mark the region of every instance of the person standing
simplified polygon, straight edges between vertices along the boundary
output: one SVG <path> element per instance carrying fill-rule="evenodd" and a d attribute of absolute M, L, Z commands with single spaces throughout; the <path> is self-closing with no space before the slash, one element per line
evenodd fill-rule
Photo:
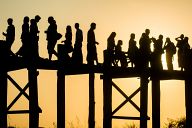
<path fill-rule="evenodd" d="M 184 68 L 184 63 L 182 62 L 184 62 L 183 58 L 184 60 L 183 55 L 183 49 L 184 39 L 184 35 L 182 34 L 178 37 L 174 39 L 177 41 L 176 47 L 178 48 L 178 65 L 181 69 L 181 72 Z"/>
<path fill-rule="evenodd" d="M 5 32 L 1 33 L 6 37 L 6 41 L 7 49 L 10 55 L 11 53 L 13 55 L 14 54 L 11 50 L 12 45 L 15 39 L 15 28 L 13 24 L 13 20 L 14 19 L 10 18 L 7 20 L 8 26 L 5 34 Z"/>
<path fill-rule="evenodd" d="M 30 32 L 31 47 L 32 49 L 31 48 L 32 51 L 30 52 L 34 53 L 31 55 L 36 59 L 40 58 L 39 57 L 39 47 L 38 49 L 39 34 L 40 32 L 38 28 L 38 25 L 37 25 L 41 18 L 39 15 L 36 15 L 34 19 L 31 19 Z"/>
<path fill-rule="evenodd" d="M 139 55 L 139 50 L 137 46 L 136 47 L 135 34 L 133 33 L 131 33 L 129 43 L 128 52 L 128 56 L 130 60 L 132 68 L 134 64 L 135 66 L 137 62 L 136 62 L 139 58 L 138 59 Z"/>
<path fill-rule="evenodd" d="M 83 38 L 83 33 L 81 29 L 79 27 L 79 23 L 75 23 L 76 34 L 74 48 L 72 56 L 73 63 L 76 64 L 82 64 L 83 62 L 82 46 Z"/>
<path fill-rule="evenodd" d="M 110 51 L 114 51 L 115 45 L 115 41 L 116 33 L 114 32 L 112 32 L 108 38 L 107 41 L 107 50 Z"/>
<path fill-rule="evenodd" d="M 163 69 L 162 60 L 161 62 L 161 57 L 163 53 L 163 47 L 162 49 L 163 41 L 163 35 L 159 35 L 159 38 L 157 40 L 154 38 L 152 38 L 152 39 L 154 46 L 154 51 L 152 52 L 151 59 L 151 66 L 154 68 L 152 69 L 157 69 L 162 70 Z"/>
<path fill-rule="evenodd" d="M 28 51 L 30 47 L 28 46 L 29 44 L 29 40 L 30 42 L 29 37 L 29 17 L 27 16 L 25 16 L 23 20 L 22 31 L 21 37 L 22 45 L 18 52 L 15 54 L 18 56 L 27 57 L 29 53 L 28 52 Z"/>
<path fill-rule="evenodd" d="M 63 59 L 68 63 L 66 64 L 71 64 L 71 57 L 69 56 L 69 52 L 70 54 L 73 50 L 72 43 L 72 30 L 70 25 L 69 24 L 66 28 L 65 39 L 66 40 L 62 41 L 64 43 L 63 50 Z"/>
<path fill-rule="evenodd" d="M 166 58 L 167 66 L 168 70 L 172 71 L 173 69 L 173 65 L 172 60 L 173 62 L 173 56 L 176 52 L 176 48 L 173 42 L 171 42 L 170 38 L 166 38 L 166 40 L 164 48 L 166 52 Z"/>
<path fill-rule="evenodd" d="M 148 29 L 146 29 L 144 34 L 143 32 L 142 35 L 139 41 L 139 50 L 141 54 L 140 61 L 142 64 L 140 64 L 141 68 L 147 68 L 149 66 L 149 62 L 151 53 L 151 47 L 150 49 L 151 39 L 149 38 L 150 30 Z"/>
<path fill-rule="evenodd" d="M 111 61 L 113 65 L 116 65 L 115 60 L 115 51 L 114 53 L 115 49 L 115 41 L 116 33 L 114 32 L 112 32 L 108 38 L 107 41 L 107 50 L 110 57 L 110 63 Z"/>
<path fill-rule="evenodd" d="M 182 55 L 183 59 L 183 68 L 186 70 L 188 63 L 188 62 L 190 59 L 186 57 L 190 56 L 187 54 L 190 54 L 190 46 L 188 40 L 190 39 L 188 37 L 184 37 L 183 42 L 183 51 Z M 182 68 L 182 70 L 183 70 L 183 69 Z"/>
<path fill-rule="evenodd" d="M 52 54 L 55 54 L 53 55 L 58 56 L 57 52 L 54 50 L 55 46 L 57 42 L 57 26 L 56 22 L 52 16 L 51 16 L 47 18 L 49 19 L 48 20 L 49 26 L 47 30 L 44 32 L 47 34 L 47 38 L 46 38 L 48 42 L 47 43 L 47 48 L 49 56 L 49 60 L 53 59 L 52 58 Z"/>
<path fill-rule="evenodd" d="M 96 29 L 96 25 L 95 23 L 91 23 L 91 26 L 87 34 L 87 60 L 88 64 L 93 65 L 94 65 L 94 61 L 96 61 L 97 66 L 98 65 L 98 61 L 97 54 L 96 43 L 97 45 L 100 43 L 96 42 L 94 30 Z"/>

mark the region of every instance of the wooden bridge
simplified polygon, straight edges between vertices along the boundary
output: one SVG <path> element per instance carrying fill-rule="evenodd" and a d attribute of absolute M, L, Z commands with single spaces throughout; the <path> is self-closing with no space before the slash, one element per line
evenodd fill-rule
<path fill-rule="evenodd" d="M 68 64 L 63 60 L 59 57 L 57 61 L 51 61 L 44 59 L 40 59 L 37 61 L 26 61 L 22 58 L 15 57 L 13 56 L 1 55 L 1 59 L 0 76 L 0 128 L 7 128 L 8 121 L 7 120 L 7 114 L 29 114 L 29 128 L 39 128 L 39 115 L 42 111 L 38 103 L 38 90 L 37 79 L 39 72 L 36 70 L 40 69 L 51 70 L 57 70 L 57 128 L 65 128 L 65 76 L 68 75 L 85 74 L 89 74 L 89 116 L 88 123 L 89 128 L 95 128 L 95 105 L 94 82 L 94 77 L 95 73 L 100 73 L 103 80 L 103 128 L 112 128 L 112 119 L 117 119 L 140 120 L 140 128 L 147 128 L 147 120 L 152 119 L 152 128 L 160 128 L 160 80 L 185 80 L 185 95 L 186 117 L 186 122 L 187 128 L 192 128 L 192 79 L 190 79 L 192 75 L 192 71 L 174 71 L 162 70 L 156 71 L 149 68 L 143 69 L 141 70 L 134 68 L 129 67 L 125 68 L 120 67 L 112 66 L 110 60 L 110 56 L 107 51 L 104 51 L 104 63 L 96 66 L 84 64 L 80 65 Z M 113 82 L 113 79 L 124 78 L 130 78 L 130 77 L 134 78 L 135 77 L 140 78 L 140 87 L 133 92 L 130 96 L 123 92 L 119 86 Z M 27 85 L 23 88 L 20 87 L 15 80 L 8 75 L 8 71 L 16 71 L 25 68 L 28 70 L 28 81 Z M 124 106 L 128 101 L 137 111 L 141 112 L 139 117 L 122 116 L 114 116 L 114 114 Z M 20 92 L 13 101 L 9 105 L 7 102 L 7 97 L 8 93 L 7 86 L 7 80 L 10 80 L 13 84 Z M 29 110 L 18 110 L 10 111 L 11 107 L 15 104 L 23 94 L 29 101 Z M 116 109 L 112 110 L 112 86 L 122 95 L 125 97 L 125 101 L 122 102 Z M 147 113 L 148 103 L 148 83 L 150 79 L 152 82 L 152 117 L 148 117 Z M 140 91 L 140 106 L 133 102 L 132 99 Z M 29 95 L 25 92 L 29 87 Z M 61 53 L 58 48 L 58 53 Z M 62 47 L 61 45 L 57 47 Z"/>

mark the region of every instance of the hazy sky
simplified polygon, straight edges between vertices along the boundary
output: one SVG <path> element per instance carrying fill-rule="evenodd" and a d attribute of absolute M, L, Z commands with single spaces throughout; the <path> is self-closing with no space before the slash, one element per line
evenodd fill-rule
<path fill-rule="evenodd" d="M 192 35 L 192 15 L 190 14 L 192 11 L 192 0 L 29 0 L 0 0 L 0 33 L 6 31 L 7 25 L 6 20 L 10 17 L 14 19 L 14 24 L 16 28 L 16 39 L 12 48 L 15 53 L 21 45 L 20 37 L 22 21 L 24 16 L 28 16 L 31 18 L 38 14 L 43 18 L 39 21 L 40 37 L 39 45 L 40 49 L 40 55 L 45 58 L 48 57 L 46 49 L 46 41 L 44 32 L 48 26 L 47 20 L 48 16 L 52 16 L 56 19 L 58 27 L 58 31 L 64 35 L 66 26 L 71 25 L 72 27 L 73 35 L 75 34 L 74 23 L 78 22 L 83 31 L 84 37 L 83 48 L 84 52 L 84 61 L 86 64 L 86 35 L 91 22 L 94 22 L 98 25 L 95 31 L 96 39 L 100 44 L 98 47 L 98 51 L 99 61 L 102 63 L 103 51 L 106 47 L 106 41 L 111 32 L 114 31 L 117 33 L 116 41 L 120 39 L 123 40 L 123 50 L 127 51 L 129 36 L 132 32 L 136 34 L 136 41 L 138 41 L 142 33 L 147 28 L 151 29 L 150 37 L 158 37 L 159 34 L 163 34 L 164 38 L 171 37 L 171 40 L 176 44 L 174 38 L 178 36 L 182 33 L 190 38 L 188 43 L 191 43 Z M 87 126 L 88 110 L 88 78 L 86 74 L 82 76 L 71 76 L 67 77 L 66 92 L 66 125 L 69 126 L 71 121 L 82 126 Z M 40 115 L 40 125 L 46 127 L 53 127 L 53 122 L 56 122 L 56 71 L 43 71 L 41 70 L 38 78 L 39 88 L 39 104 L 43 111 Z M 180 81 L 163 81 L 161 88 L 161 110 L 162 126 L 167 119 L 168 118 L 178 118 L 185 115 L 184 102 L 184 83 Z M 103 107 L 102 102 L 102 82 L 99 78 L 99 73 L 96 77 L 95 87 L 96 97 L 96 126 L 102 126 L 102 111 Z M 129 94 L 139 86 L 139 79 L 122 79 L 117 81 L 118 84 L 122 84 L 122 88 Z M 22 127 L 27 127 L 28 121 L 23 121 L 27 116 L 18 115 L 9 117 L 10 124 Z M 27 77 L 25 69 L 21 71 L 10 73 L 20 84 L 24 85 L 27 81 Z M 133 106 L 127 105 L 118 114 L 131 114 L 138 115 L 138 113 L 134 110 L 130 108 Z M 124 99 L 114 90 L 113 102 L 114 108 Z M 11 93 L 9 96 L 9 103 L 19 92 L 10 85 L 8 86 Z M 24 108 L 28 107 L 28 101 L 24 98 L 13 108 Z M 113 124 L 114 128 L 121 128 L 126 122 L 114 120 Z M 149 116 L 151 116 L 151 82 L 149 85 Z M 139 104 L 139 94 L 134 100 Z M 0 39 L 5 39 L 1 34 Z M 175 55 L 174 59 L 176 62 L 177 58 Z M 149 121 L 149 126 L 151 126 L 151 121 Z M 176 63 L 173 67 L 177 68 Z"/>

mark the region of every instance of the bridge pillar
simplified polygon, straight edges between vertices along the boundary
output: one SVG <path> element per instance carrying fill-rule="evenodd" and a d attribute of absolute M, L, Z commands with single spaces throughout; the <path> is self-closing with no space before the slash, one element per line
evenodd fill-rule
<path fill-rule="evenodd" d="M 140 87 L 141 85 L 140 98 L 140 110 L 141 108 L 140 115 L 140 119 L 141 117 L 140 122 L 140 128 L 147 128 L 147 121 L 148 115 L 147 117 L 148 102 L 148 81 L 149 83 L 148 78 L 148 77 L 144 72 L 142 76 L 141 75 L 140 85 L 141 83 Z"/>
<path fill-rule="evenodd" d="M 60 70 L 58 70 L 57 75 L 57 127 L 60 128 L 65 128 L 65 74 Z"/>
<path fill-rule="evenodd" d="M 39 111 L 40 113 L 38 102 L 38 93 L 37 80 L 38 72 L 36 68 L 29 68 L 28 71 L 29 88 L 29 128 L 38 128 L 39 126 Z"/>
<path fill-rule="evenodd" d="M 157 78 L 153 76 L 152 77 L 152 128 L 160 128 L 160 80 Z"/>
<path fill-rule="evenodd" d="M 191 72 L 189 76 L 188 74 L 186 81 L 185 79 L 185 100 L 186 114 L 186 128 L 192 128 L 192 79 L 190 78 L 191 74 Z"/>
<path fill-rule="evenodd" d="M 104 104 L 103 111 L 103 128 L 111 128 L 112 126 L 112 79 L 110 71 L 112 70 L 110 70 L 111 64 L 111 57 L 107 50 L 105 51 L 104 52 L 104 64 L 103 81 L 103 106 Z"/>
<path fill-rule="evenodd" d="M 0 128 L 7 128 L 7 72 L 3 71 L 1 72 L 0 73 L 0 99 L 1 97 L 0 102 Z"/>
<path fill-rule="evenodd" d="M 57 128 L 65 128 L 65 73 L 64 71 L 67 66 L 70 62 L 68 61 L 70 61 L 68 57 L 68 54 L 67 54 L 63 44 L 59 44 L 58 47 L 58 54 L 59 68 L 57 72 Z"/>
<path fill-rule="evenodd" d="M 89 119 L 88 120 L 89 124 L 89 128 L 94 128 L 95 126 L 95 99 L 94 84 L 94 79 L 95 77 L 94 72 L 90 72 L 89 75 Z"/>

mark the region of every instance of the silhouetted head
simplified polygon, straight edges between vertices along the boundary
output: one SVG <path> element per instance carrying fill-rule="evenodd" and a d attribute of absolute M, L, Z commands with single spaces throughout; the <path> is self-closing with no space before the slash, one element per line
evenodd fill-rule
<path fill-rule="evenodd" d="M 31 19 L 30 21 L 31 25 L 34 25 L 35 23 L 35 19 Z"/>
<path fill-rule="evenodd" d="M 171 42 L 170 38 L 168 36 L 166 39 L 166 42 L 169 42 L 167 43 Z"/>
<path fill-rule="evenodd" d="M 163 35 L 159 35 L 159 39 L 162 40 L 163 39 Z"/>
<path fill-rule="evenodd" d="M 13 21 L 12 17 L 11 19 L 10 17 L 7 21 L 8 25 L 12 25 Z"/>
<path fill-rule="evenodd" d="M 180 37 L 182 40 L 184 38 L 184 34 L 181 34 Z"/>
<path fill-rule="evenodd" d="M 27 16 L 25 16 L 23 20 L 24 23 L 28 23 L 29 21 L 29 17 Z"/>
<path fill-rule="evenodd" d="M 35 16 L 35 21 L 38 22 L 40 22 L 38 21 L 42 18 L 38 15 Z"/>
<path fill-rule="evenodd" d="M 186 42 L 188 42 L 189 38 L 187 37 L 185 37 L 184 40 Z"/>
<path fill-rule="evenodd" d="M 79 29 L 79 23 L 75 23 L 75 28 L 78 29 Z"/>
<path fill-rule="evenodd" d="M 49 18 L 48 16 L 48 23 L 53 23 L 54 19 L 51 15 Z"/>
<path fill-rule="evenodd" d="M 122 40 L 118 40 L 118 41 L 117 45 L 121 45 L 120 46 L 124 43 L 123 42 Z"/>
<path fill-rule="evenodd" d="M 95 30 L 94 29 L 96 28 L 96 24 L 95 23 L 91 23 L 91 29 Z"/>
<path fill-rule="evenodd" d="M 70 25 L 69 24 L 66 28 L 67 33 L 68 32 L 71 32 L 72 30 Z"/>
<path fill-rule="evenodd" d="M 150 31 L 151 30 L 147 29 L 145 31 L 146 35 L 149 35 Z"/>
<path fill-rule="evenodd" d="M 131 33 L 130 37 L 131 39 L 135 39 L 135 34 L 133 33 Z"/>
<path fill-rule="evenodd" d="M 109 37 L 110 38 L 114 38 L 116 36 L 116 32 L 112 32 Z"/>

